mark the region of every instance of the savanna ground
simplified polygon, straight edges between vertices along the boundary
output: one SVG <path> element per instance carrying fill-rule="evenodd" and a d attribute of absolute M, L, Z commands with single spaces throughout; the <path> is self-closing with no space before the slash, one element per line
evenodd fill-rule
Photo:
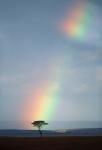
<path fill-rule="evenodd" d="M 31 138 L 14 137 L 1 137 L 0 140 L 0 150 L 31 150 L 72 150 L 76 149 L 81 150 L 89 150 L 87 149 L 94 150 L 101 150 L 102 148 L 102 137 L 53 137 Z"/>

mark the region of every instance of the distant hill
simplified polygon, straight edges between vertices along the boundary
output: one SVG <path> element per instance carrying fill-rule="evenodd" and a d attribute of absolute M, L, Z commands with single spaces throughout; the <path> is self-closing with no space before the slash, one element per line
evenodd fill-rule
<path fill-rule="evenodd" d="M 76 129 L 66 130 L 66 132 L 57 132 L 53 130 L 44 130 L 43 133 L 44 136 L 102 136 L 102 128 L 95 128 L 93 129 Z M 0 136 L 3 137 L 1 136 L 12 137 L 37 137 L 39 136 L 39 132 L 36 130 L 0 130 Z"/>

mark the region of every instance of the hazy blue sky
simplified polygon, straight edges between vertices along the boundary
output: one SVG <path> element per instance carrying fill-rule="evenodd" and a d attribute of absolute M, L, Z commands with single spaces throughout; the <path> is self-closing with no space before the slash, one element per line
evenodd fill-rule
<path fill-rule="evenodd" d="M 85 1 L 91 13 L 90 20 L 90 30 L 91 28 L 90 38 L 86 32 L 86 37 L 81 41 L 76 38 L 71 38 L 70 36 L 66 36 L 59 28 L 59 25 L 66 13 L 70 11 L 70 8 L 74 8 L 72 6 L 76 0 L 10 0 L 0 0 L 0 121 L 5 120 L 21 120 L 25 119 L 21 117 L 23 113 L 32 114 L 27 110 L 26 101 L 26 96 L 29 95 L 29 91 L 33 89 L 34 92 L 39 89 L 39 86 L 43 91 L 43 84 L 47 82 L 51 84 L 54 72 L 55 71 L 56 76 L 54 80 L 59 80 L 61 86 L 58 94 L 60 99 L 55 108 L 54 116 L 50 118 L 53 120 L 68 120 L 66 121 L 75 120 L 79 120 L 102 121 L 102 112 L 101 108 L 102 104 L 102 4 L 101 0 Z M 59 72 L 56 73 L 56 67 L 59 68 Z M 26 117 L 27 121 L 28 120 L 33 118 Z M 33 101 L 37 101 L 34 98 Z M 34 103 L 32 101 L 31 105 Z"/>

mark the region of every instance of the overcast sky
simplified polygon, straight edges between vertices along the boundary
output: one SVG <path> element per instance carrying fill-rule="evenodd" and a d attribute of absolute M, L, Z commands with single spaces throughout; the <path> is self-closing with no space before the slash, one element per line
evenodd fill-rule
<path fill-rule="evenodd" d="M 48 87 L 53 85 L 53 83 L 57 83 L 58 89 L 58 98 L 57 103 L 54 108 L 54 114 L 48 119 L 63 121 L 77 120 L 81 121 L 83 120 L 96 121 L 102 121 L 102 112 L 101 108 L 102 100 L 102 4 L 101 0 L 85 1 L 85 5 L 88 6 L 89 12 L 91 12 L 91 15 L 87 13 L 87 8 L 84 12 L 86 15 L 86 20 L 89 15 L 90 24 L 89 22 L 89 29 L 84 38 L 80 41 L 77 37 L 73 38 L 65 34 L 60 28 L 60 24 L 65 17 L 67 13 L 74 9 L 73 5 L 75 6 L 78 0 L 10 0 L 0 0 L 0 121 L 7 120 L 29 120 L 33 119 L 33 113 L 31 116 L 30 107 L 35 109 L 35 101 L 39 101 L 36 99 L 28 100 L 28 103 L 26 98 L 30 96 L 32 90 L 35 94 L 38 89 L 43 90 L 44 86 Z M 46 95 L 46 91 L 44 94 Z M 29 108 L 27 108 L 27 104 Z M 54 106 L 54 100 L 53 103 Z"/>

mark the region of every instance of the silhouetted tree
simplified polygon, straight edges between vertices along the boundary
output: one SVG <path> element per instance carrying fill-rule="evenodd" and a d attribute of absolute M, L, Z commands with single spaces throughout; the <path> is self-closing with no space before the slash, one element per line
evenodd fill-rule
<path fill-rule="evenodd" d="M 38 120 L 40 121 L 36 121 L 32 122 L 33 126 L 37 127 L 39 131 L 41 138 L 42 136 L 42 132 L 41 128 L 45 125 L 47 125 L 49 124 L 44 121 Z"/>

